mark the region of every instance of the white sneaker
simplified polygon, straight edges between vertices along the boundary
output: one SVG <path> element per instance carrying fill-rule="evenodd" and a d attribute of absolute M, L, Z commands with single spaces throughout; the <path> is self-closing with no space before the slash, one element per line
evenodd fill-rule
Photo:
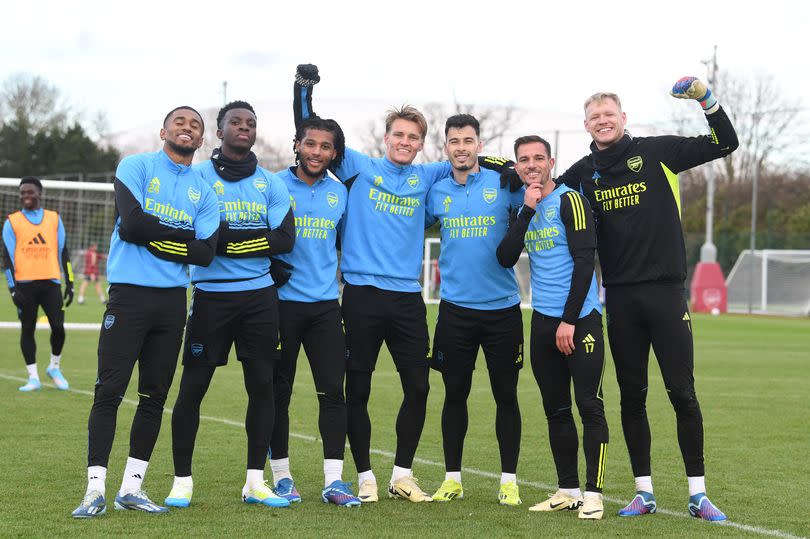
<path fill-rule="evenodd" d="M 193 485 L 179 484 L 175 481 L 171 490 L 164 502 L 166 506 L 172 507 L 183 508 L 189 507 L 193 492 Z"/>
<path fill-rule="evenodd" d="M 266 481 L 249 489 L 246 484 L 242 490 L 242 498 L 245 503 L 254 504 L 260 504 L 272 507 L 289 507 L 290 503 L 287 499 L 275 494 Z"/>
<path fill-rule="evenodd" d="M 358 493 L 358 497 L 362 503 L 371 503 L 379 501 L 378 492 L 378 487 L 376 482 L 372 480 L 366 480 L 360 484 Z"/>
<path fill-rule="evenodd" d="M 529 508 L 530 511 L 541 512 L 548 512 L 570 510 L 576 510 L 581 506 L 583 502 L 581 497 L 573 497 L 559 490 L 553 494 L 546 500 L 536 504 Z"/>
<path fill-rule="evenodd" d="M 604 510 L 603 503 L 603 498 L 602 494 L 589 494 L 583 498 L 583 501 L 579 511 L 578 519 L 594 519 L 596 520 L 602 519 Z"/>

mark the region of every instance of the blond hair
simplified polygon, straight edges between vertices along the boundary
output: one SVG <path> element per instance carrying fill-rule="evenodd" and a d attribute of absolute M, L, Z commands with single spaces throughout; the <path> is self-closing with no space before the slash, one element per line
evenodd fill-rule
<path fill-rule="evenodd" d="M 622 109 L 622 107 L 620 99 L 618 95 L 614 93 L 606 92 L 599 92 L 592 95 L 585 101 L 584 105 L 584 109 L 586 112 L 588 107 L 593 103 L 601 103 L 608 99 L 612 100 L 618 105 L 620 112 Z"/>
<path fill-rule="evenodd" d="M 423 114 L 417 109 L 410 105 L 403 105 L 402 107 L 389 110 L 385 119 L 386 134 L 390 133 L 391 128 L 394 121 L 401 119 L 409 121 L 417 124 L 421 133 L 422 140 L 424 140 L 427 132 L 427 122 Z"/>

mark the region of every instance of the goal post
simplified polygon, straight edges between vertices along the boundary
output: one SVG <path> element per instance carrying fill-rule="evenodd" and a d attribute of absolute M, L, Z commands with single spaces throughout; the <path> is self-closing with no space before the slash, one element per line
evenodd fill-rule
<path fill-rule="evenodd" d="M 114 225 L 115 213 L 114 191 L 112 183 L 51 180 L 41 180 L 43 187 L 42 204 L 44 208 L 58 212 L 65 227 L 66 241 L 75 275 L 78 281 L 84 270 L 84 255 L 89 245 L 96 244 L 99 253 L 104 254 L 108 253 L 111 234 Z M 4 222 L 9 214 L 18 211 L 21 207 L 19 195 L 19 178 L 0 178 L 0 210 Z M 102 279 L 106 272 L 106 259 L 102 256 L 99 261 L 99 275 Z"/>
<path fill-rule="evenodd" d="M 422 281 L 422 291 L 425 304 L 438 304 L 440 300 L 441 275 L 438 266 L 438 260 L 441 247 L 440 238 L 426 238 L 424 246 Z M 514 268 L 519 288 L 522 308 L 531 309 L 531 281 L 528 254 L 523 252 Z M 476 286 L 476 282 L 472 279 L 469 286 Z M 476 268 L 469 268 L 474 272 Z"/>
<path fill-rule="evenodd" d="M 726 283 L 728 291 L 728 312 L 794 316 L 810 316 L 810 250 L 766 250 L 743 250 L 729 273 Z"/>

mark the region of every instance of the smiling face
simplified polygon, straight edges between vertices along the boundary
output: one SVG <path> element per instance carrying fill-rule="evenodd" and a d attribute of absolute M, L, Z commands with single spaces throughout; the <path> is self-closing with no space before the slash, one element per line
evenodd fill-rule
<path fill-rule="evenodd" d="M 602 98 L 604 99 L 591 101 L 587 106 L 585 110 L 585 119 L 584 124 L 586 131 L 590 134 L 599 150 L 605 149 L 622 138 L 624 134 L 624 129 L 626 122 L 626 116 L 617 102 L 610 98 Z"/>
<path fill-rule="evenodd" d="M 549 157 L 547 149 L 543 143 L 539 142 L 531 142 L 520 145 L 516 150 L 516 158 L 515 169 L 524 184 L 528 185 L 536 183 L 540 184 L 542 189 L 554 183 L 549 181 L 551 176 L 551 172 L 554 166 L 554 159 Z"/>
<path fill-rule="evenodd" d="M 227 111 L 222 121 L 222 127 L 217 130 L 217 137 L 222 140 L 221 149 L 226 156 L 231 157 L 247 154 L 255 143 L 256 135 L 257 123 L 255 114 L 247 109 L 239 108 L 235 108 Z"/>
<path fill-rule="evenodd" d="M 395 164 L 404 166 L 412 163 L 423 146 L 423 135 L 419 125 L 415 122 L 400 118 L 393 121 L 390 128 L 383 138 L 387 149 L 386 154 L 387 158 Z"/>
<path fill-rule="evenodd" d="M 445 150 L 449 160 L 453 168 L 458 171 L 465 171 L 472 170 L 478 163 L 477 159 L 479 153 L 482 149 L 482 144 L 473 127 L 468 125 L 460 128 L 453 127 L 449 127 L 446 137 Z"/>
<path fill-rule="evenodd" d="M 39 189 L 35 184 L 29 183 L 23 183 L 19 188 L 20 200 L 23 208 L 27 210 L 34 210 L 40 208 L 41 198 L 41 193 Z"/>
<path fill-rule="evenodd" d="M 175 155 L 184 160 L 191 158 L 196 150 L 203 144 L 203 123 L 199 114 L 192 110 L 181 108 L 171 113 L 164 123 L 164 127 L 160 131 L 160 137 L 164 142 L 164 150 L 171 155 Z"/>
<path fill-rule="evenodd" d="M 313 180 L 321 178 L 337 154 L 335 146 L 335 142 L 333 133 L 319 129 L 310 128 L 306 131 L 302 140 L 296 142 L 295 147 L 299 163 L 299 170 L 309 179 Z"/>

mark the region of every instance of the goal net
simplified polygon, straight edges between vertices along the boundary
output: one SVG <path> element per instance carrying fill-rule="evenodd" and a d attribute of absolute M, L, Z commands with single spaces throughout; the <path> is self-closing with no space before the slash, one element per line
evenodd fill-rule
<path fill-rule="evenodd" d="M 438 266 L 438 260 L 440 252 L 440 238 L 426 238 L 424 250 L 422 284 L 423 296 L 425 303 L 436 304 L 440 302 L 441 275 Z M 517 278 L 521 299 L 521 307 L 531 309 L 531 297 L 530 274 L 528 254 L 523 252 L 514 269 Z M 470 286 L 476 286 L 472 280 Z"/>
<path fill-rule="evenodd" d="M 84 270 L 86 250 L 95 243 L 99 254 L 98 261 L 99 280 L 103 280 L 106 273 L 106 260 L 105 256 L 109 249 L 109 243 L 115 215 L 114 195 L 112 183 L 43 180 L 42 206 L 47 209 L 57 211 L 62 219 L 66 233 L 66 242 L 77 283 L 77 290 Z M 7 216 L 21 208 L 19 193 L 19 178 L 0 178 L 0 209 L 4 223 Z"/>
<path fill-rule="evenodd" d="M 728 296 L 728 312 L 797 316 L 810 316 L 810 250 L 743 250 L 739 256 L 726 281 Z"/>

